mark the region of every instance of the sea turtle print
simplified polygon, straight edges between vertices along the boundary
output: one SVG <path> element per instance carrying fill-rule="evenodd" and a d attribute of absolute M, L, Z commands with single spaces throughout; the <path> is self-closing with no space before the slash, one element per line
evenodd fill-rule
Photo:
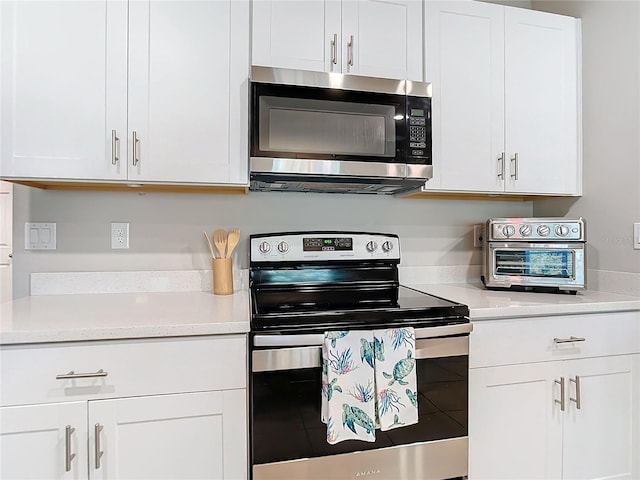
<path fill-rule="evenodd" d="M 373 342 L 369 342 L 367 339 L 363 338 L 360 340 L 361 344 L 360 352 L 361 360 L 365 360 L 373 369 L 374 367 L 374 361 L 384 361 L 384 345 L 382 341 L 375 336 Z"/>
<path fill-rule="evenodd" d="M 383 371 L 383 376 L 387 379 L 391 380 L 388 385 L 391 386 L 397 381 L 401 385 L 408 385 L 408 382 L 403 381 L 403 378 L 410 374 L 415 366 L 415 360 L 412 355 L 410 349 L 407 353 L 407 358 L 401 360 L 396 363 L 391 374 Z"/>
<path fill-rule="evenodd" d="M 417 394 L 417 392 L 414 392 L 410 389 L 406 389 L 405 392 L 411 403 L 414 407 L 417 407 L 418 403 Z"/>
<path fill-rule="evenodd" d="M 345 403 L 343 406 L 343 414 L 342 418 L 343 422 L 343 427 L 346 426 L 355 434 L 357 434 L 355 427 L 357 425 L 365 429 L 367 434 L 372 434 L 375 430 L 375 426 L 374 422 L 369 415 L 367 415 L 364 411 L 357 407 L 351 406 Z"/>
<path fill-rule="evenodd" d="M 344 337 L 350 332 L 346 331 L 334 331 L 332 332 L 326 332 L 325 335 L 325 339 L 330 339 L 332 348 L 336 348 L 336 340 Z"/>
<path fill-rule="evenodd" d="M 340 386 L 336 385 L 335 385 L 338 380 L 339 379 L 335 378 L 329 383 L 323 380 L 322 391 L 322 392 L 325 396 L 326 394 L 327 400 L 331 400 L 334 391 L 341 392 L 342 392 L 342 388 Z"/>

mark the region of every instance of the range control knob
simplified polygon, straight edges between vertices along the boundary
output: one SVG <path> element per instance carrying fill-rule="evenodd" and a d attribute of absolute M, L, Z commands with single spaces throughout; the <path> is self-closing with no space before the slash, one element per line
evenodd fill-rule
<path fill-rule="evenodd" d="M 369 253 L 373 253 L 377 248 L 378 246 L 376 242 L 374 241 L 369 241 L 366 245 L 366 249 Z"/>
<path fill-rule="evenodd" d="M 565 225 L 557 225 L 555 228 L 555 234 L 560 237 L 564 237 L 568 235 L 569 233 L 569 227 Z"/>
<path fill-rule="evenodd" d="M 532 228 L 531 225 L 526 224 L 521 226 L 520 225 L 519 232 L 522 237 L 526 237 L 530 236 L 532 232 Z"/>
<path fill-rule="evenodd" d="M 539 236 L 545 237 L 549 235 L 550 233 L 550 227 L 546 225 L 541 225 L 537 228 L 537 232 Z"/>
<path fill-rule="evenodd" d="M 277 246 L 277 250 L 281 253 L 285 253 L 290 250 L 288 249 L 290 248 L 288 243 L 284 241 L 281 241 Z"/>
<path fill-rule="evenodd" d="M 389 241 L 385 241 L 382 245 L 382 250 L 385 252 L 390 252 L 393 248 L 393 243 Z"/>
<path fill-rule="evenodd" d="M 269 252 L 271 250 L 271 246 L 268 242 L 264 241 L 260 243 L 258 248 L 260 252 L 261 253 L 265 254 Z"/>
<path fill-rule="evenodd" d="M 507 238 L 513 236 L 515 232 L 515 227 L 512 225 L 505 225 L 502 230 L 502 232 Z"/>

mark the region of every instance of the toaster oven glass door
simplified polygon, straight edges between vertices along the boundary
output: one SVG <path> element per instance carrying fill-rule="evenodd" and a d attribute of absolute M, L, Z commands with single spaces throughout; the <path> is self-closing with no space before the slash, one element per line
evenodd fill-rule
<path fill-rule="evenodd" d="M 575 251 L 571 249 L 527 249 L 507 248 L 494 250 L 495 272 L 496 275 L 533 277 L 543 278 L 566 279 L 575 278 Z"/>

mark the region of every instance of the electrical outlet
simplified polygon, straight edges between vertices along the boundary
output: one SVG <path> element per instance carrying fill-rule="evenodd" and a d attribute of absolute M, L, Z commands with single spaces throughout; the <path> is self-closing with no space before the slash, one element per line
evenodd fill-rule
<path fill-rule="evenodd" d="M 111 223 L 111 249 L 129 249 L 129 223 Z"/>
<path fill-rule="evenodd" d="M 640 249 L 640 223 L 634 223 L 634 227 L 633 248 L 635 249 Z"/>
<path fill-rule="evenodd" d="M 482 224 L 477 224 L 473 226 L 473 246 L 476 247 L 482 247 L 483 243 L 484 229 L 486 227 Z"/>

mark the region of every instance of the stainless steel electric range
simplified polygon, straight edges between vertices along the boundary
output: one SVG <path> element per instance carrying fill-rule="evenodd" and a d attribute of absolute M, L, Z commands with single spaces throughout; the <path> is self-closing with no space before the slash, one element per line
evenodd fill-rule
<path fill-rule="evenodd" d="M 375 233 L 311 231 L 305 232 L 259 234 L 250 236 L 250 287 L 251 307 L 250 362 L 250 425 L 252 478 L 285 480 L 371 477 L 379 479 L 410 480 L 440 479 L 465 476 L 468 470 L 468 341 L 472 326 L 468 319 L 469 307 L 399 285 L 400 242 L 397 235 Z M 374 443 L 351 440 L 332 445 L 326 442 L 327 427 L 320 420 L 321 396 L 321 348 L 324 331 L 401 327 L 415 327 L 419 422 L 415 425 L 377 433 Z"/>

